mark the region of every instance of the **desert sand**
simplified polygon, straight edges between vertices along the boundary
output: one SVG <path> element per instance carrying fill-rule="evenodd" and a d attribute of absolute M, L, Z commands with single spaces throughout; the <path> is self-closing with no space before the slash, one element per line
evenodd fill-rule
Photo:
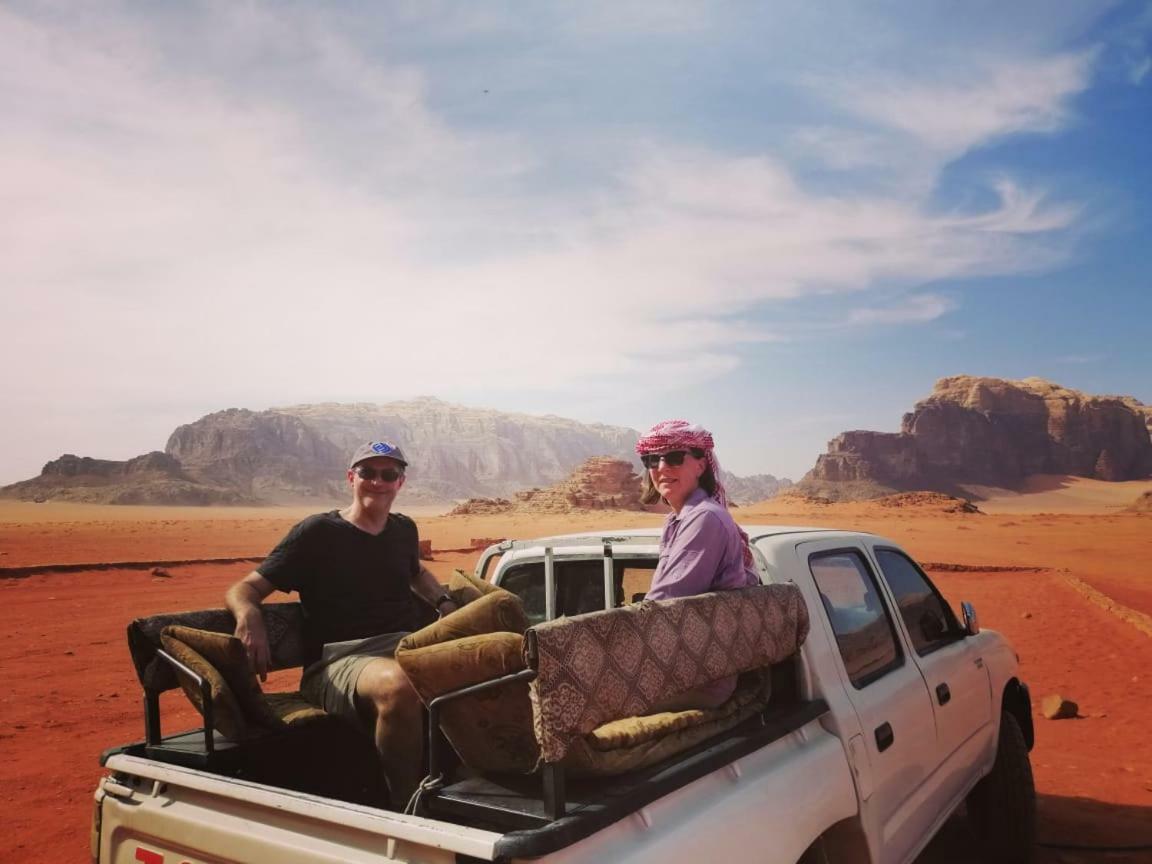
<path fill-rule="evenodd" d="M 952 604 L 974 601 L 983 626 L 1000 630 L 1014 643 L 1035 702 L 1053 692 L 1079 702 L 1079 718 L 1052 722 L 1035 713 L 1037 742 L 1032 757 L 1039 797 L 1041 862 L 1152 861 L 1152 850 L 1105 853 L 1056 847 L 1152 845 L 1152 736 L 1148 735 L 1152 682 L 1152 516 L 1119 512 L 1148 486 L 1043 478 L 1023 494 L 1001 495 L 981 503 L 982 514 L 949 513 L 929 504 L 887 508 L 874 504 L 813 505 L 798 501 L 768 502 L 736 511 L 743 523 L 831 526 L 877 532 L 899 542 L 924 563 Z M 155 508 L 0 503 L 0 670 L 3 676 L 0 782 L 5 828 L 0 840 L 0 861 L 74 862 L 85 859 L 100 750 L 143 737 L 140 688 L 129 661 L 123 629 L 130 619 L 159 612 L 219 606 L 225 586 L 248 571 L 307 509 Z M 472 540 L 661 523 L 658 515 L 603 512 L 554 516 L 420 517 L 421 537 L 433 540 L 433 571 L 445 577 L 454 567 L 471 567 L 477 556 Z M 970 862 L 963 817 L 952 820 L 919 863 Z M 199 718 L 179 692 L 164 695 L 165 731 L 192 728 Z M 293 687 L 297 673 L 281 672 L 269 682 L 274 690 Z M 159 562 L 167 575 L 152 574 Z"/>

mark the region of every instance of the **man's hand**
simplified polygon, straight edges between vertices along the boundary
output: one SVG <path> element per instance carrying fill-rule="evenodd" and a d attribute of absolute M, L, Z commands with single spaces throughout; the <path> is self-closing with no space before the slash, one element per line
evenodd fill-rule
<path fill-rule="evenodd" d="M 270 663 L 270 647 L 260 607 L 262 600 L 275 590 L 275 586 L 254 570 L 227 590 L 225 597 L 226 604 L 236 620 L 235 635 L 244 645 L 251 668 L 259 677 L 261 681 L 265 681 Z"/>
<path fill-rule="evenodd" d="M 250 666 L 262 682 L 266 681 L 268 668 L 270 664 L 270 648 L 264 622 L 259 607 L 255 607 L 251 613 L 237 618 L 237 626 L 234 634 L 244 645 L 248 658 Z"/>

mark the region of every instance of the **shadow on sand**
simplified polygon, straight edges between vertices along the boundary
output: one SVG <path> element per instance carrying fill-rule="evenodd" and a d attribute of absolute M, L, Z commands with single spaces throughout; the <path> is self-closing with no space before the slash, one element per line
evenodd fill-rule
<path fill-rule="evenodd" d="M 1038 795 L 1038 839 L 1040 843 L 1036 860 L 1037 864 L 1150 864 L 1152 860 L 1152 807 L 1104 803 L 1093 799 L 1050 795 Z M 962 808 L 917 859 L 915 864 L 983 864 L 976 850 L 969 822 Z"/>

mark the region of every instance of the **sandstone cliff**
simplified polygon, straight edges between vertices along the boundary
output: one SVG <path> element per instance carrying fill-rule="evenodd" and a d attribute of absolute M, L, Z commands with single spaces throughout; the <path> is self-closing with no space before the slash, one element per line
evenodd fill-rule
<path fill-rule="evenodd" d="M 930 490 L 965 494 L 969 486 L 1016 487 L 1025 477 L 1035 474 L 1067 474 L 1111 481 L 1139 479 L 1152 475 L 1152 441 L 1149 434 L 1150 415 L 1138 401 L 1119 397 L 1095 397 L 1035 378 L 1016 381 L 958 376 L 938 380 L 933 393 L 904 416 L 900 433 L 853 431 L 838 435 L 799 485 L 803 491 L 839 500 L 869 498 L 904 490 Z"/>
<path fill-rule="evenodd" d="M 46 464 L 40 476 L 8 486 L 2 490 L 7 497 L 36 501 L 52 500 L 82 503 L 132 504 L 188 504 L 205 505 L 250 503 L 247 498 L 232 489 L 197 482 L 186 475 L 178 461 L 166 453 L 155 451 L 126 461 L 104 460 L 66 454 Z"/>
<path fill-rule="evenodd" d="M 626 510 L 643 511 L 647 509 L 640 501 L 641 480 L 630 461 L 608 457 L 593 457 L 582 464 L 565 480 L 546 488 L 534 488 L 516 493 L 512 499 L 473 498 L 459 505 L 452 511 L 452 515 L 471 515 L 506 512 L 547 513 L 565 513 L 586 510 Z"/>
<path fill-rule="evenodd" d="M 242 409 L 231 409 L 208 415 L 193 423 L 178 427 L 169 438 L 166 452 L 181 465 L 190 479 L 206 485 L 228 486 L 245 498 L 283 503 L 341 499 L 344 495 L 347 451 L 335 445 L 298 417 L 276 411 L 254 412 Z"/>

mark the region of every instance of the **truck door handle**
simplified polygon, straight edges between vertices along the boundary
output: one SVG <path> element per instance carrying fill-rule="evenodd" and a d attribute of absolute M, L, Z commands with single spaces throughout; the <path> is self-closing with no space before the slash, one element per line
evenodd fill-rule
<path fill-rule="evenodd" d="M 877 746 L 879 752 L 883 752 L 891 746 L 894 741 L 894 733 L 890 723 L 886 722 L 875 729 L 875 738 Z"/>
<path fill-rule="evenodd" d="M 936 688 L 936 693 L 939 705 L 943 706 L 949 702 L 951 697 L 950 691 L 947 683 L 941 683 Z"/>

